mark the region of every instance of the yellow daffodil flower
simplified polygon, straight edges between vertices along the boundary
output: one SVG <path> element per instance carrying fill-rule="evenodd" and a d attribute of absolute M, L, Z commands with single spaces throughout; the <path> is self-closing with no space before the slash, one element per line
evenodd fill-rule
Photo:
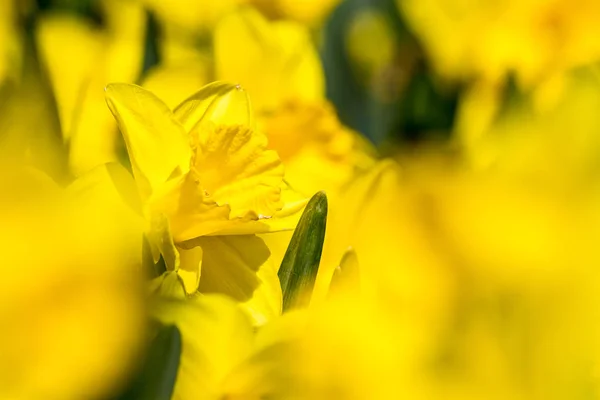
<path fill-rule="evenodd" d="M 155 262 L 162 256 L 169 271 L 177 271 L 183 281 L 187 293 L 216 291 L 223 292 L 241 301 L 250 301 L 277 305 L 268 312 L 279 314 L 280 302 L 268 300 L 281 295 L 276 276 L 276 266 L 271 264 L 269 248 L 254 234 L 293 229 L 306 200 L 288 202 L 289 192 L 283 181 L 283 167 L 276 153 L 267 149 L 267 138 L 253 127 L 253 115 L 246 92 L 239 86 L 217 82 L 205 87 L 171 111 L 162 101 L 146 90 L 131 84 L 110 84 L 106 90 L 107 102 L 118 123 L 125 139 L 148 227 L 147 232 Z M 258 286 L 269 293 L 269 298 L 262 297 Z"/>

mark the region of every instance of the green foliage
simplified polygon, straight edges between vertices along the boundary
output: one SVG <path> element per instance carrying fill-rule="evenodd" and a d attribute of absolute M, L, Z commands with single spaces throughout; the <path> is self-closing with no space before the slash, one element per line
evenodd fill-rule
<path fill-rule="evenodd" d="M 327 209 L 327 198 L 324 192 L 319 192 L 312 197 L 305 209 L 292 237 L 278 273 L 280 280 L 283 296 L 283 311 L 308 305 L 318 272 L 326 229 Z"/>
<path fill-rule="evenodd" d="M 167 325 L 159 328 L 155 337 L 149 346 L 145 361 L 137 377 L 131 386 L 124 395 L 120 396 L 117 400 L 170 400 L 174 389 L 181 356 L 182 346 L 181 334 L 178 328 L 172 325 Z"/>

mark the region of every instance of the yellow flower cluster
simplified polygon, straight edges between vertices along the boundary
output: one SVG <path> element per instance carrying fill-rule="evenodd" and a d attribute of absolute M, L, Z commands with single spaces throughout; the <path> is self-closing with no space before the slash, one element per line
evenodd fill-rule
<path fill-rule="evenodd" d="M 337 107 L 327 99 L 327 79 L 318 49 L 329 14 L 353 1 L 229 0 L 225 1 L 153 0 L 28 1 L 3 0 L 0 9 L 0 399 L 32 400 L 187 399 L 600 399 L 600 177 L 600 43 L 595 38 L 600 25 L 600 8 L 594 1 L 526 1 L 398 0 L 394 10 L 422 47 L 434 81 L 461 88 L 450 140 L 408 146 L 374 145 L 338 118 Z M 382 71 L 402 52 L 381 9 L 352 17 L 345 50 L 354 67 Z"/>

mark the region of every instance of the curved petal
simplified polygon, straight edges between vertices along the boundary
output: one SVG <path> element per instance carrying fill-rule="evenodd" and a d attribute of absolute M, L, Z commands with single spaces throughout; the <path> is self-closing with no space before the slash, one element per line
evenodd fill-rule
<path fill-rule="evenodd" d="M 201 258 L 202 275 L 199 287 L 200 293 L 218 293 L 225 294 L 242 303 L 252 318 L 255 324 L 260 325 L 281 314 L 282 296 L 276 267 L 270 256 L 270 251 L 262 239 L 252 235 L 242 235 L 240 236 L 230 236 L 202 237 L 181 244 L 182 265 L 180 271 L 184 268 L 183 255 L 187 252 L 199 251 Z"/>
<path fill-rule="evenodd" d="M 227 224 L 223 224 L 215 229 L 210 235 L 231 235 L 254 234 L 288 231 L 295 229 L 296 226 L 309 199 L 302 197 L 288 186 L 284 184 L 281 189 L 281 200 L 283 203 L 283 208 L 273 214 L 272 218 L 265 218 L 254 220 L 233 219 Z"/>
<path fill-rule="evenodd" d="M 324 97 L 324 75 L 318 54 L 312 43 L 309 30 L 300 24 L 289 21 L 269 23 L 258 11 L 251 8 L 244 8 L 223 18 L 218 25 L 214 33 L 215 67 L 218 79 L 231 80 L 241 83 L 249 92 L 258 111 L 273 109 L 285 99 L 290 97 L 308 100 L 316 100 Z"/>
<path fill-rule="evenodd" d="M 144 225 L 139 196 L 133 178 L 127 170 L 119 164 L 111 163 L 96 167 L 74 181 L 66 189 L 67 198 L 72 209 L 91 226 L 98 230 L 102 227 L 106 230 L 105 235 L 117 243 L 129 241 L 137 246 L 141 246 L 141 239 Z"/>
<path fill-rule="evenodd" d="M 180 266 L 177 273 L 181 280 L 186 294 L 194 294 L 198 289 L 200 280 L 203 255 L 202 247 L 197 246 L 189 249 L 183 248 L 179 248 L 180 260 Z"/>
<path fill-rule="evenodd" d="M 202 236 L 255 234 L 293 230 L 297 224 L 308 199 L 303 198 L 283 183 L 280 188 L 283 207 L 269 217 L 258 217 L 254 215 L 237 218 L 230 218 L 231 210 L 229 205 L 220 206 L 213 202 L 203 201 L 197 191 L 196 184 L 190 176 L 186 176 L 170 181 L 163 189 L 150 199 L 150 212 L 168 216 L 171 231 L 175 242 L 179 243 L 194 239 Z"/>
<path fill-rule="evenodd" d="M 203 87 L 196 93 L 185 100 L 178 106 L 174 109 L 174 114 L 177 119 L 183 126 L 188 133 L 199 127 L 201 123 L 210 123 L 214 125 L 241 125 L 253 128 L 255 124 L 249 98 L 246 92 L 240 85 L 224 82 L 213 82 Z"/>
<path fill-rule="evenodd" d="M 280 283 L 277 273 L 277 265 L 271 256 L 257 271 L 257 276 L 260 282 L 251 299 L 241 304 L 249 313 L 255 325 L 261 326 L 282 314 L 282 295 Z"/>
<path fill-rule="evenodd" d="M 154 262 L 157 263 L 162 255 L 166 267 L 168 271 L 178 271 L 180 266 L 180 256 L 179 251 L 175 244 L 168 218 L 163 214 L 156 214 L 151 217 L 149 221 L 149 227 L 147 236 Z"/>
<path fill-rule="evenodd" d="M 249 235 L 241 236 L 219 237 L 203 237 L 194 240 L 192 244 L 202 246 L 204 253 L 202 264 L 203 272 L 199 290 L 203 293 L 220 293 L 225 294 L 241 302 L 247 301 L 252 298 L 255 291 L 260 283 L 257 272 L 269 259 L 270 253 L 263 241 L 258 237 Z"/>
<path fill-rule="evenodd" d="M 233 369 L 244 362 L 252 352 L 254 330 L 250 320 L 240 308 L 231 300 L 219 295 L 208 295 L 185 300 L 161 300 L 155 303 L 151 309 L 151 314 L 164 324 L 172 324 L 177 326 L 181 333 L 183 342 L 181 359 L 173 399 L 210 399 L 221 398 L 223 382 Z"/>
<path fill-rule="evenodd" d="M 136 180 L 143 196 L 148 196 L 159 186 L 175 173 L 184 173 L 189 169 L 190 151 L 187 136 L 183 128 L 175 118 L 169 108 L 152 93 L 138 86 L 130 84 L 110 84 L 105 89 L 106 101 L 119 126 L 125 140 Z"/>

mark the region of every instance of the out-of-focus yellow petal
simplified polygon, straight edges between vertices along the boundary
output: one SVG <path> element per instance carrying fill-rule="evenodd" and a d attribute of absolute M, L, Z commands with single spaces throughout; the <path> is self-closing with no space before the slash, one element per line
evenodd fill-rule
<path fill-rule="evenodd" d="M 516 1 L 512 0 L 503 0 L 491 2 L 471 2 L 451 0 L 396 0 L 397 4 L 412 29 L 420 38 L 439 73 L 444 76 L 459 79 L 477 78 L 496 83 L 505 78 L 511 72 L 515 74 L 518 86 L 530 88 L 556 73 L 560 73 L 572 68 L 596 62 L 600 56 L 600 45 L 589 38 L 598 35 L 597 18 L 600 8 L 597 2 L 588 0 L 559 0 L 550 2 L 535 0 Z"/>
<path fill-rule="evenodd" d="M 285 98 L 299 98 L 307 100 L 316 100 L 324 97 L 324 78 L 317 52 L 313 46 L 307 28 L 290 21 L 284 21 L 269 23 L 257 11 L 248 8 L 232 14 L 224 19 L 217 27 L 215 33 L 215 61 L 217 78 L 240 83 L 249 93 L 257 110 L 271 109 L 275 107 Z"/>
<path fill-rule="evenodd" d="M 248 0 L 222 0 L 218 1 L 208 0 L 177 0 L 166 3 L 159 0 L 142 0 L 164 23 L 176 26 L 180 30 L 184 30 L 190 33 L 198 33 L 208 30 L 224 15 L 232 10 L 237 6 Z"/>
<path fill-rule="evenodd" d="M 182 99 L 191 97 L 194 93 L 196 89 L 206 85 L 208 81 L 208 71 L 209 67 L 208 62 L 202 62 L 197 59 L 192 62 L 188 61 L 177 65 L 159 65 L 149 70 L 143 80 L 142 86 L 151 91 L 166 104 L 169 108 L 174 109 L 179 105 Z"/>
<path fill-rule="evenodd" d="M 188 132 L 192 131 L 199 128 L 201 124 L 220 125 L 241 125 L 253 128 L 254 123 L 252 110 L 248 96 L 245 90 L 240 86 L 225 82 L 214 82 L 205 86 L 196 93 L 185 100 L 175 108 L 174 112 L 175 116 Z"/>
<path fill-rule="evenodd" d="M 310 102 L 287 100 L 271 113 L 264 113 L 259 120 L 261 128 L 269 138 L 269 147 L 277 151 L 284 164 L 286 180 L 297 190 L 308 197 L 319 190 L 336 191 L 350 180 L 354 174 L 367 169 L 374 163 L 374 151 L 362 143 L 359 134 L 343 126 L 339 120 L 332 105 L 324 101 Z"/>
<path fill-rule="evenodd" d="M 136 254 L 135 235 L 125 221 L 117 225 L 121 211 L 118 197 L 109 192 L 96 199 L 107 187 L 98 179 L 76 182 L 66 192 L 59 190 L 37 174 L 22 174 L 16 168 L 8 169 L 3 165 L 0 186 L 3 194 L 0 211 L 3 223 L 0 229 L 3 279 L 0 283 L 0 323 L 3 328 L 0 334 L 0 398 L 15 399 L 52 398 L 69 400 L 112 397 L 123 384 L 128 371 L 139 354 L 144 324 L 141 279 L 138 262 L 130 254 Z"/>
<path fill-rule="evenodd" d="M 179 329 L 183 338 L 182 353 L 173 399 L 211 399 L 220 398 L 225 379 L 233 369 L 239 365 L 251 354 L 254 333 L 252 323 L 246 314 L 231 300 L 218 295 L 201 296 L 188 301 L 160 300 L 153 306 L 151 312 L 160 321 L 165 324 L 175 324 Z"/>
<path fill-rule="evenodd" d="M 346 252 L 342 258 L 338 267 L 334 271 L 330 285 L 329 291 L 329 295 L 352 295 L 356 296 L 360 291 L 360 277 L 359 264 L 356 252 L 351 248 L 346 251 Z"/>
<path fill-rule="evenodd" d="M 107 240 L 130 242 L 130 248 L 135 249 L 129 256 L 134 264 L 139 262 L 139 255 L 141 251 L 141 242 L 144 226 L 141 204 L 135 183 L 130 173 L 118 164 L 107 164 L 96 167 L 80 177 L 67 187 L 66 192 L 70 199 L 68 205 L 76 210 L 82 220 L 90 222 L 90 226 L 97 226 L 95 234 L 99 235 L 104 234 Z M 95 223 L 95 221 L 102 220 L 102 224 Z M 100 228 L 104 229 L 103 233 Z"/>
<path fill-rule="evenodd" d="M 138 3 L 133 1 L 122 2 L 113 0 L 101 0 L 105 21 L 103 29 L 97 26 L 90 20 L 72 15 L 56 13 L 42 16 L 36 25 L 36 36 L 40 53 L 40 60 L 49 73 L 56 98 L 60 117 L 63 138 L 69 142 L 69 164 L 74 175 L 79 176 L 99 165 L 118 160 L 118 132 L 115 122 L 106 107 L 103 88 L 110 82 L 134 82 L 141 71 L 144 47 L 144 35 L 146 20 L 144 12 Z"/>
<path fill-rule="evenodd" d="M 79 197 L 85 196 L 87 199 L 96 201 L 100 205 L 105 205 L 108 203 L 113 203 L 120 206 L 141 217 L 142 215 L 142 203 L 133 178 L 129 172 L 119 164 L 115 163 L 111 163 L 96 167 L 91 171 L 83 176 L 75 180 L 67 189 L 71 195 Z"/>
<path fill-rule="evenodd" d="M 91 79 L 92 71 L 97 68 L 103 44 L 103 37 L 100 31 L 94 29 L 91 21 L 76 18 L 71 15 L 63 15 L 58 14 L 41 17 L 36 26 L 36 32 L 37 40 L 43 61 L 48 71 L 57 103 L 64 139 L 70 138 L 73 123 L 85 91 L 86 83 Z"/>
<path fill-rule="evenodd" d="M 189 167 L 190 150 L 186 133 L 169 108 L 153 94 L 138 86 L 129 84 L 112 84 L 106 87 L 106 98 L 108 106 L 116 119 L 126 142 L 136 180 L 143 196 L 147 196 L 160 185 L 175 174 L 186 173 Z"/>

